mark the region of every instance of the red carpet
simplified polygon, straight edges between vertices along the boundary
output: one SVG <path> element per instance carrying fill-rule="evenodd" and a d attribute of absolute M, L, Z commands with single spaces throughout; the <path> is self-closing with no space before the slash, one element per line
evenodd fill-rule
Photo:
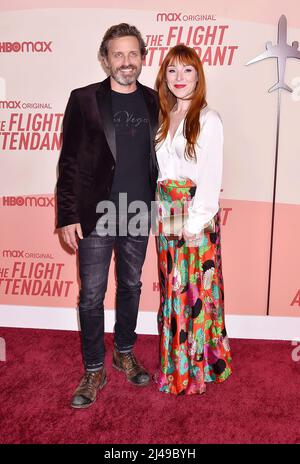
<path fill-rule="evenodd" d="M 300 363 L 292 360 L 292 346 L 290 342 L 231 339 L 234 373 L 224 384 L 208 384 L 206 393 L 202 396 L 176 397 L 157 392 L 154 384 L 145 388 L 137 388 L 128 383 L 123 375 L 111 368 L 112 344 L 112 334 L 106 336 L 107 355 L 106 360 L 108 382 L 93 406 L 86 410 L 74 410 L 69 407 L 70 397 L 82 373 L 79 333 L 75 332 L 0 328 L 0 336 L 6 340 L 7 362 L 0 362 L 0 444 L 55 444 L 73 443 L 132 444 L 138 443 L 151 444 L 240 443 L 300 443 Z M 158 336 L 139 336 L 136 348 L 136 354 L 145 366 L 153 373 L 156 368 Z"/>

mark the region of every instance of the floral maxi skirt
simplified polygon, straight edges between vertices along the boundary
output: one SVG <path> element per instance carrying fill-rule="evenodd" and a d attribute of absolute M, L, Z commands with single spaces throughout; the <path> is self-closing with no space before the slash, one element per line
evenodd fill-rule
<path fill-rule="evenodd" d="M 157 198 L 160 210 L 158 244 L 161 293 L 161 304 L 158 318 L 160 334 L 160 366 L 156 379 L 160 391 L 175 394 L 200 394 L 205 392 L 207 382 L 215 382 L 219 383 L 227 379 L 231 373 L 231 357 L 229 344 L 224 321 L 224 288 L 222 274 L 220 235 L 220 212 L 214 216 L 215 228 L 214 232 L 205 231 L 202 240 L 194 246 L 187 246 L 184 239 L 167 240 L 162 232 L 161 219 L 161 211 L 183 203 L 191 199 L 195 190 L 195 186 L 189 179 L 178 181 L 168 179 L 158 183 Z"/>

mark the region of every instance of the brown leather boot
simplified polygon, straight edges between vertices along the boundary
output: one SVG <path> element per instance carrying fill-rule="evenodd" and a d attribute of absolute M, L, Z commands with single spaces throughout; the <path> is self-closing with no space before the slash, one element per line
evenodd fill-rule
<path fill-rule="evenodd" d="M 139 364 L 134 355 L 132 351 L 127 353 L 121 353 L 115 349 L 113 355 L 113 367 L 120 371 L 124 372 L 126 376 L 128 381 L 137 386 L 144 386 L 149 385 L 150 377 L 146 370 Z"/>
<path fill-rule="evenodd" d="M 104 365 L 100 370 L 94 372 L 90 372 L 86 371 L 84 376 L 81 380 L 72 397 L 71 407 L 80 409 L 87 408 L 93 404 L 96 400 L 98 390 L 101 390 L 105 385 L 107 381 Z"/>

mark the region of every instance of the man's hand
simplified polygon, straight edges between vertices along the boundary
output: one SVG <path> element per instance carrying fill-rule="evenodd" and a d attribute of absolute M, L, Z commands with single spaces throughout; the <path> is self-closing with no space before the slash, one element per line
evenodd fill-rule
<path fill-rule="evenodd" d="M 82 240 L 83 236 L 82 231 L 80 223 L 75 223 L 77 224 L 72 224 L 61 228 L 60 230 L 61 236 L 65 244 L 69 246 L 74 252 L 78 249 L 78 246 L 76 234 L 77 234 L 78 238 Z"/>

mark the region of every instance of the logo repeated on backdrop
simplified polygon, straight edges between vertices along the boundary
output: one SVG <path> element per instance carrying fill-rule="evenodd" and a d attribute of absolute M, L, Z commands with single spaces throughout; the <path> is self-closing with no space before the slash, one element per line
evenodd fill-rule
<path fill-rule="evenodd" d="M 22 112 L 16 113 L 15 112 L 9 114 L 6 120 L 0 120 L 0 149 L 5 150 L 36 150 L 40 151 L 45 150 L 58 151 L 61 147 L 62 136 L 61 131 L 61 126 L 63 117 L 62 113 L 27 113 Z"/>
<path fill-rule="evenodd" d="M 8 250 L 3 250 L 2 255 L 5 258 L 15 258 L 44 259 L 54 259 L 54 257 L 52 253 L 46 253 L 30 252 L 23 250 L 16 250 L 6 249 Z"/>
<path fill-rule="evenodd" d="M 9 228 L 11 216 L 19 219 L 17 224 L 3 243 L 13 245 L 2 249 L 1 253 L 0 280 L 0 294 L 5 302 L 21 304 L 50 304 L 59 305 L 59 302 L 68 301 L 76 291 L 74 277 L 70 277 L 69 267 L 60 256 L 61 252 L 53 253 L 54 247 L 49 243 L 49 235 L 46 230 L 49 226 L 49 216 L 53 222 L 55 203 L 54 194 L 15 195 L 3 195 L 1 201 L 3 220 Z M 43 100 L 43 94 L 36 98 L 16 98 L 12 95 L 7 95 L 11 87 L 9 79 L 2 78 L 1 82 L 0 105 L 0 145 L 1 155 L 7 159 L 11 159 L 11 154 L 18 151 L 21 157 L 26 153 L 30 156 L 35 153 L 46 153 L 50 156 L 57 156 L 61 148 L 62 140 L 62 127 L 63 113 L 54 111 L 52 103 Z M 0 41 L 0 56 L 6 54 L 32 55 L 53 54 L 54 50 L 53 41 Z M 32 251 L 25 248 L 29 242 L 23 238 L 27 223 L 33 230 L 31 235 L 33 239 L 31 243 Z M 8 208 L 14 208 L 16 212 L 9 212 Z M 36 187 L 31 187 L 34 193 Z M 44 175 L 40 171 L 38 176 Z M 53 249 L 48 252 L 47 247 Z M 49 215 L 49 207 L 52 210 Z"/>
<path fill-rule="evenodd" d="M 144 66 L 160 65 L 170 48 L 178 44 L 182 43 L 195 49 L 204 65 L 217 66 L 228 66 L 232 65 L 235 55 L 239 47 L 235 44 L 228 44 L 226 36 L 230 26 L 225 24 L 217 24 L 213 25 L 210 24 L 206 25 L 199 25 L 169 26 L 168 30 L 162 34 L 145 34 L 146 42 L 148 53 L 144 61 Z M 171 13 L 158 13 L 156 16 L 156 22 L 188 22 L 190 23 L 202 21 L 216 21 L 215 15 L 191 15 L 173 12 Z"/>
<path fill-rule="evenodd" d="M 159 22 L 165 22 L 186 21 L 190 21 L 188 22 L 197 21 L 212 21 L 216 20 L 215 15 L 205 14 L 199 14 L 195 15 L 179 13 L 173 12 L 174 13 L 171 12 L 167 13 L 158 13 L 156 16 L 156 21 Z"/>
<path fill-rule="evenodd" d="M 47 103 L 27 102 L 22 102 L 21 100 L 17 101 L 12 100 L 8 101 L 4 100 L 0 102 L 0 109 L 52 109 L 52 108 L 51 104 Z"/>
<path fill-rule="evenodd" d="M 25 41 L 23 42 L 0 42 L 0 53 L 42 53 L 53 52 L 52 47 L 52 41 L 48 42 L 42 41 L 33 42 L 31 41 Z"/>
<path fill-rule="evenodd" d="M 25 261 L 16 261 L 10 262 L 10 266 L 5 268 L 4 265 L 0 270 L 0 294 L 4 295 L 19 296 L 17 295 L 38 297 L 60 297 L 67 298 L 71 288 L 74 284 L 73 280 L 64 280 L 64 273 L 65 263 L 56 263 L 44 261 Z M 8 253 L 4 249 L 3 253 Z"/>
<path fill-rule="evenodd" d="M 296 307 L 300 308 L 300 289 L 298 289 L 290 304 L 291 307 L 295 306 Z"/>
<path fill-rule="evenodd" d="M 7 152 L 17 150 L 22 151 L 33 150 L 44 151 L 60 151 L 62 139 L 61 128 L 63 113 L 52 113 L 47 111 L 52 109 L 52 105 L 48 102 L 25 101 L 10 99 L 5 99 L 6 89 L 6 81 L 2 78 L 1 82 L 0 105 L 0 110 L 21 110 L 18 112 L 8 112 L 1 115 L 0 120 L 0 149 Z M 24 41 L 22 42 L 0 42 L 0 53 L 53 53 L 52 41 Z M 35 110 L 46 111 L 45 113 L 36 113 Z M 33 112 L 26 112 L 31 110 Z"/>
<path fill-rule="evenodd" d="M 55 200 L 54 196 L 48 196 L 42 195 L 44 196 L 4 196 L 2 199 L 2 203 L 4 207 L 44 207 L 42 208 L 49 207 L 55 207 Z"/>
<path fill-rule="evenodd" d="M 78 292 L 75 256 L 66 253 L 53 233 L 55 229 L 55 204 L 53 195 L 57 161 L 62 142 L 61 131 L 63 111 L 70 90 L 104 78 L 91 48 L 99 46 L 94 42 L 109 26 L 125 19 L 124 12 L 98 6 L 92 16 L 89 9 L 51 10 L 53 21 L 49 21 L 39 10 L 22 11 L 22 27 L 19 27 L 19 12 L 9 12 L 9 26 L 5 26 L 5 15 L 0 19 L 2 35 L 0 43 L 1 72 L 0 83 L 0 153 L 3 163 L 3 183 L 0 206 L 4 225 L 0 248 L 0 292 L 3 304 L 47 306 L 76 306 Z M 224 125 L 225 147 L 223 184 L 226 190 L 221 201 L 222 243 L 227 313 L 244 314 L 265 314 L 272 200 L 270 188 L 273 169 L 274 115 L 276 108 L 274 94 L 268 94 L 267 89 L 275 84 L 276 62 L 272 73 L 270 60 L 247 68 L 243 65 L 264 51 L 264 45 L 269 38 L 276 47 L 276 27 L 270 16 L 257 14 L 257 18 L 226 15 L 219 17 L 206 6 L 203 14 L 199 3 L 190 1 L 187 10 L 168 10 L 162 1 L 158 11 L 130 9 L 130 22 L 138 27 L 146 40 L 148 50 L 141 81 L 153 88 L 158 68 L 169 49 L 180 42 L 195 48 L 204 65 L 208 86 L 209 105 L 220 112 Z M 282 219 L 277 222 L 283 224 L 284 235 L 280 236 L 278 251 L 279 258 L 274 265 L 278 277 L 273 283 L 274 304 L 279 308 L 278 315 L 300 314 L 300 290 L 295 271 L 282 272 L 282 248 L 293 239 L 287 239 L 287 222 Z M 300 80 L 291 68 L 296 59 L 289 59 L 285 79 L 282 65 L 277 80 L 293 88 L 293 94 L 285 92 L 285 117 L 282 122 L 283 129 L 290 137 L 288 146 L 280 147 L 281 163 L 291 159 L 294 172 L 298 172 L 296 154 L 291 153 L 296 142 L 291 137 L 293 119 L 287 98 L 295 100 L 295 86 Z M 159 300 L 159 293 L 154 236 L 151 241 L 144 270 L 141 310 L 156 311 Z M 299 25 L 294 21 L 294 29 L 285 41 L 293 55 L 298 53 L 295 40 L 299 40 Z M 106 308 L 113 308 L 115 293 L 113 269 L 110 275 Z M 78 23 L 90 24 L 86 34 L 78 36 Z M 78 66 L 78 53 L 72 53 L 70 43 L 80 51 L 80 66 Z M 266 85 L 264 94 L 256 92 Z M 278 175 L 281 184 L 284 170 Z M 18 31 L 18 36 L 11 35 L 11 31 Z M 293 213 L 294 222 L 299 216 Z"/>

